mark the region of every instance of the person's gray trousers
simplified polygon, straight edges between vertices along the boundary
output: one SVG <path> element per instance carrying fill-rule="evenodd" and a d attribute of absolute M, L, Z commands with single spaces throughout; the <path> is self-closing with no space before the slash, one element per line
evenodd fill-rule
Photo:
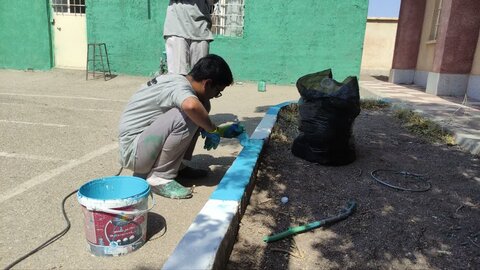
<path fill-rule="evenodd" d="M 145 179 L 152 173 L 159 177 L 166 179 L 174 179 L 177 175 L 183 159 L 187 160 L 191 160 L 193 153 L 199 134 L 198 126 L 182 111 L 178 108 L 173 108 L 161 115 L 148 127 L 141 133 L 137 145 L 134 170 L 134 175 Z M 209 113 L 211 106 L 210 101 L 202 103 Z"/>

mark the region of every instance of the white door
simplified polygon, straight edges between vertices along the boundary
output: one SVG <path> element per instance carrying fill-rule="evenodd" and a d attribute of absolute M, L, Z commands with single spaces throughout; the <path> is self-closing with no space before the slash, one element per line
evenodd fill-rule
<path fill-rule="evenodd" d="M 55 67 L 71 69 L 80 69 L 85 70 L 87 58 L 87 36 L 86 27 L 85 4 L 85 0 L 51 0 L 53 13 L 53 27 L 54 49 Z"/>

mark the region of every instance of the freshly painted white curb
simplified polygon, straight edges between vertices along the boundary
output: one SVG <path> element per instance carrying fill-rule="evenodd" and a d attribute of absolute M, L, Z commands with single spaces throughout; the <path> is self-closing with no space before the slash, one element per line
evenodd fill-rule
<path fill-rule="evenodd" d="M 215 258 L 228 229 L 238 211 L 239 202 L 233 201 L 209 200 L 201 210 L 172 254 L 162 268 L 168 270 L 170 269 L 175 270 L 183 269 L 187 270 L 196 269 L 212 269 L 215 263 Z"/>
<path fill-rule="evenodd" d="M 288 105 L 293 102 L 285 102 L 269 108 L 266 114 L 250 138 L 250 143 L 244 147 L 222 179 L 210 198 L 195 219 L 169 258 L 163 266 L 163 270 L 192 269 L 223 269 L 229 258 L 238 230 L 239 222 L 248 201 L 252 187 L 252 179 L 255 175 L 258 159 L 264 146 L 264 141 L 268 140 L 272 129 L 276 121 L 278 113 L 282 107 Z"/>

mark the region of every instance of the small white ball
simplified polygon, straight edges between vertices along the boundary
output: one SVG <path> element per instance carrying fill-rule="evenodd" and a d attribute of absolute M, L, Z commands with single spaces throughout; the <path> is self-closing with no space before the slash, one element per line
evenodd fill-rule
<path fill-rule="evenodd" d="M 281 202 L 284 204 L 286 204 L 288 201 L 289 200 L 288 197 L 285 196 L 281 198 Z"/>

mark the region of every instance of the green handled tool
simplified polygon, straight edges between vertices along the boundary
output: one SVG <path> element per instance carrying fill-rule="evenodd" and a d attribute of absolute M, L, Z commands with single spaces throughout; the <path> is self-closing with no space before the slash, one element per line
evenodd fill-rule
<path fill-rule="evenodd" d="M 264 242 L 268 243 L 280 240 L 291 235 L 300 233 L 311 230 L 318 227 L 331 224 L 345 219 L 352 214 L 355 209 L 357 204 L 354 200 L 350 200 L 345 208 L 341 209 L 338 215 L 310 223 L 305 225 L 294 227 L 289 228 L 285 231 L 269 236 L 264 237 Z"/>

